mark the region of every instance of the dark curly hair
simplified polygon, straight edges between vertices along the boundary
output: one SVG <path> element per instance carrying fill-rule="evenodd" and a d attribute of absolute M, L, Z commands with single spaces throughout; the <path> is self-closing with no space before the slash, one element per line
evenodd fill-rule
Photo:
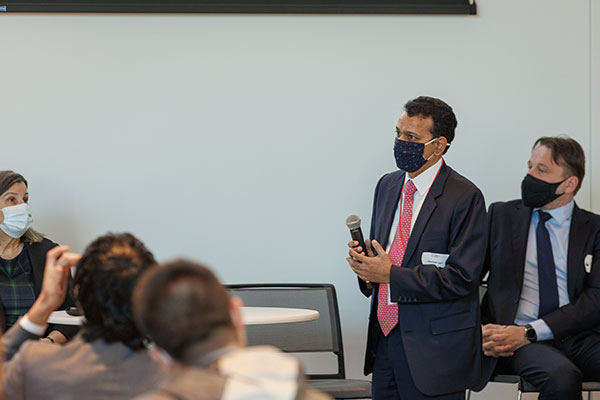
<path fill-rule="evenodd" d="M 164 265 L 154 267 L 140 279 L 134 291 L 133 300 L 136 319 L 144 334 L 157 345 L 183 364 L 193 361 L 187 351 L 195 345 L 203 343 L 210 338 L 218 338 L 225 341 L 236 333 L 229 310 L 229 298 L 226 290 L 209 269 L 201 265 L 184 260 L 176 260 Z"/>
<path fill-rule="evenodd" d="M 409 117 L 420 115 L 426 118 L 431 117 L 433 121 L 432 131 L 431 132 L 434 138 L 443 136 L 447 139 L 448 145 L 452 142 L 455 136 L 455 130 L 457 126 L 457 120 L 452 108 L 448 104 L 441 100 L 436 98 L 425 96 L 420 96 L 407 102 L 404 107 L 406 112 Z M 444 152 L 448 150 L 448 146 Z"/>
<path fill-rule="evenodd" d="M 109 233 L 94 240 L 86 249 L 81 259 L 77 265 L 74 281 L 74 285 L 80 305 L 87 320 L 82 330 L 83 338 L 88 341 L 103 339 L 106 343 L 120 342 L 134 350 L 139 350 L 143 348 L 143 337 L 134 323 L 131 302 L 131 295 L 135 284 L 142 273 L 156 262 L 152 253 L 134 235 L 127 233 L 115 234 Z"/>

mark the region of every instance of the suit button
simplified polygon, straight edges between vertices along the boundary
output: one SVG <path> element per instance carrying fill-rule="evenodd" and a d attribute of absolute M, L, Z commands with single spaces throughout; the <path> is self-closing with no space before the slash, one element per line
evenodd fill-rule
<path fill-rule="evenodd" d="M 517 304 L 519 303 L 520 298 L 515 298 L 514 303 Z"/>

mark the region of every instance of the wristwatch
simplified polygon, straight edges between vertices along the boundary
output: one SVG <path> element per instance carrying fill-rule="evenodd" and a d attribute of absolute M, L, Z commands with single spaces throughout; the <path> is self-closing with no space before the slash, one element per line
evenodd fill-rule
<path fill-rule="evenodd" d="M 525 335 L 526 339 L 528 339 L 530 343 L 533 343 L 537 341 L 537 335 L 535 330 L 530 324 L 526 324 L 528 325 L 525 325 Z"/>

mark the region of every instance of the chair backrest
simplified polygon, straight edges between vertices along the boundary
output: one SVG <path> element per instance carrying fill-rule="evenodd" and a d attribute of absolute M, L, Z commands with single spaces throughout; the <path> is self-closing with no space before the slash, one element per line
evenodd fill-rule
<path fill-rule="evenodd" d="M 311 321 L 281 324 L 255 325 L 245 326 L 249 345 L 272 345 L 281 349 L 286 352 L 333 352 L 337 357 L 337 372 L 330 374 L 307 374 L 310 379 L 345 379 L 345 371 L 342 339 L 337 298 L 334 286 L 330 284 L 232 284 L 227 286 L 230 295 L 240 296 L 246 306 L 300 308 L 316 310 L 320 314 L 318 319 Z"/>

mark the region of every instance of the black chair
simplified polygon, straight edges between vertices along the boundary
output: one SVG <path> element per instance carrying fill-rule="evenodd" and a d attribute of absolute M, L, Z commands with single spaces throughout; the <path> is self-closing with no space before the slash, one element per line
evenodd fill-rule
<path fill-rule="evenodd" d="M 371 398 L 371 382 L 366 380 L 346 379 L 341 329 L 337 299 L 334 286 L 330 284 L 236 284 L 226 285 L 230 294 L 240 297 L 246 306 L 298 308 L 317 310 L 320 314 L 319 318 L 312 321 L 281 324 L 257 325 L 250 325 L 246 327 L 249 345 L 272 345 L 281 349 L 286 352 L 297 353 L 333 353 L 337 358 L 337 371 L 329 373 L 307 374 L 307 382 L 309 386 L 327 393 L 337 399 L 348 399 Z"/>
<path fill-rule="evenodd" d="M 520 376 L 516 375 L 499 375 L 501 374 L 493 376 L 490 382 L 495 383 L 502 383 L 517 384 L 517 400 L 521 400 L 523 393 L 535 393 L 539 391 L 534 385 L 530 383 Z M 600 382 L 588 381 L 590 382 L 582 382 L 582 392 L 588 392 L 588 400 L 592 399 L 591 398 L 591 392 L 596 392 L 600 391 Z M 471 393 L 469 390 L 467 393 L 467 400 L 470 400 Z"/>

